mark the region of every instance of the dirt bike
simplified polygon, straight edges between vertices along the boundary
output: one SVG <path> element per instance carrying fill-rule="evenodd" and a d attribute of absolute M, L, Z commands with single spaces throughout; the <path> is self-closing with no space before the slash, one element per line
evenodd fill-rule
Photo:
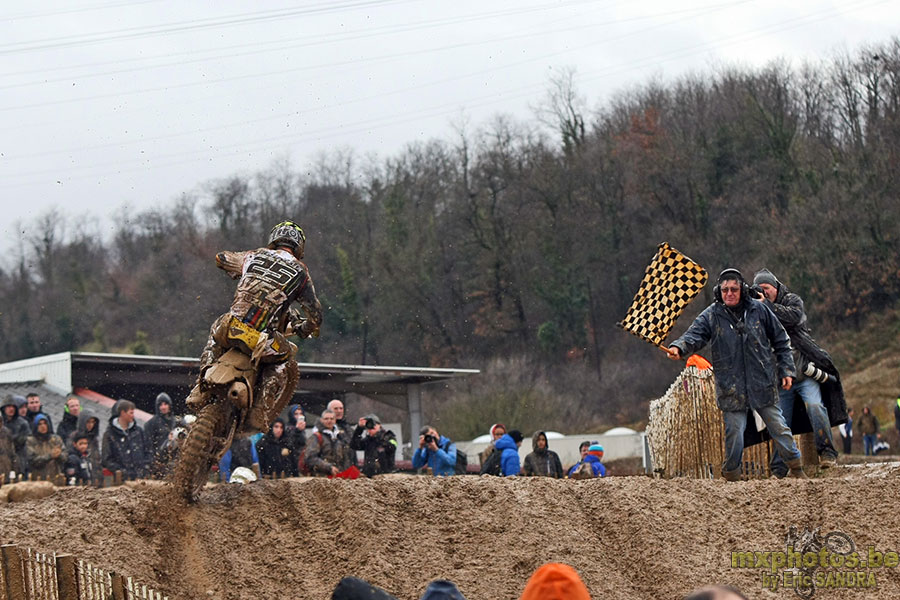
<path fill-rule="evenodd" d="M 259 394 L 256 383 L 260 368 L 260 360 L 272 346 L 274 340 L 265 332 L 260 332 L 232 317 L 228 325 L 230 342 L 240 341 L 205 368 L 191 395 L 200 394 L 192 400 L 202 406 L 181 448 L 181 455 L 175 467 L 171 481 L 177 494 L 189 502 L 193 502 L 208 480 L 210 470 L 228 450 L 235 438 L 256 433 L 256 429 L 248 430 L 247 418 Z M 291 310 L 291 319 L 284 336 L 289 336 L 301 331 L 305 319 Z M 288 360 L 293 360 L 293 352 Z"/>

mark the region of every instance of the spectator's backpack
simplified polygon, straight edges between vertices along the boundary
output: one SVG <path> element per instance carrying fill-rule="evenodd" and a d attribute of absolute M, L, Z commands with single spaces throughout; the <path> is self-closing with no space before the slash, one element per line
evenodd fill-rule
<path fill-rule="evenodd" d="M 456 455 L 455 474 L 466 474 L 468 461 L 466 453 L 461 450 L 457 447 L 456 451 Z M 443 448 L 446 453 L 451 444 L 449 441 L 448 444 Z"/>
<path fill-rule="evenodd" d="M 489 455 L 481 467 L 480 474 L 485 475 L 501 476 L 501 463 L 502 451 L 494 450 Z"/>

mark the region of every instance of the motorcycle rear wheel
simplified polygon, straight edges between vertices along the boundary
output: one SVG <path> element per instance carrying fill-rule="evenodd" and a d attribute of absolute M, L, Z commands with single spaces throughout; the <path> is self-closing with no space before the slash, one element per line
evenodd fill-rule
<path fill-rule="evenodd" d="M 186 501 L 190 503 L 194 502 L 199 492 L 207 482 L 213 456 L 213 441 L 222 424 L 224 417 L 224 411 L 222 405 L 217 402 L 202 408 L 183 445 L 180 459 L 174 470 L 173 483 L 176 493 Z"/>

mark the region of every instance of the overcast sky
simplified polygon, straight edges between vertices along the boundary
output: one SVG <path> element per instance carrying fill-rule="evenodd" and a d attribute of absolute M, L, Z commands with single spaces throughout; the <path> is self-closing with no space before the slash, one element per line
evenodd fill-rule
<path fill-rule="evenodd" d="M 55 207 L 66 215 L 89 215 L 106 224 L 108 215 L 127 205 L 133 212 L 170 204 L 183 193 L 199 190 L 205 182 L 239 173 L 252 174 L 285 157 L 299 170 L 320 152 L 342 147 L 390 157 L 410 142 L 449 137 L 462 114 L 475 127 L 499 112 L 527 119 L 544 94 L 552 73 L 574 67 L 578 89 L 592 107 L 601 105 L 612 95 L 654 77 L 672 79 L 691 71 L 709 72 L 720 64 L 760 65 L 780 56 L 794 63 L 828 58 L 843 48 L 855 52 L 861 44 L 886 42 L 899 31 L 900 4 L 885 0 L 710 0 L 677 2 L 640 0 L 328 0 L 251 2 L 232 0 L 44 0 L 38 3 L 3 2 L 0 24 L 0 230 L 7 235 Z"/>

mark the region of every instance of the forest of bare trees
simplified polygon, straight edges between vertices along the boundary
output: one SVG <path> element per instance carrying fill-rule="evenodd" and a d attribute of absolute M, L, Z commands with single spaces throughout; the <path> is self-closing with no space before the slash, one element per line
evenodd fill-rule
<path fill-rule="evenodd" d="M 861 325 L 869 314 L 895 307 L 900 289 L 900 40 L 895 40 L 799 67 L 777 63 L 760 70 L 727 69 L 668 82 L 650 82 L 592 110 L 579 95 L 573 73 L 555 79 L 531 122 L 518 122 L 501 115 L 471 131 L 460 126 L 454 138 L 415 144 L 388 158 L 363 160 L 349 151 L 330 153 L 300 169 L 277 163 L 265 172 L 210 182 L 166 206 L 136 214 L 121 210 L 110 235 L 74 214 L 52 213 L 25 225 L 20 240 L 11 240 L 0 278 L 0 362 L 73 349 L 197 356 L 212 320 L 228 306 L 234 283 L 213 265 L 217 250 L 259 247 L 273 224 L 286 217 L 299 221 L 307 232 L 307 260 L 326 313 L 321 339 L 302 343 L 301 361 L 481 368 L 487 375 L 450 390 L 431 410 L 455 436 L 474 435 L 504 415 L 520 415 L 517 423 L 567 431 L 643 420 L 648 400 L 662 393 L 678 370 L 659 351 L 617 328 L 657 245 L 665 240 L 715 273 L 727 265 L 749 272 L 766 265 L 803 296 L 819 337 L 828 338 Z M 707 291 L 676 326 L 678 333 L 711 297 Z M 451 415 L 447 405 L 469 407 Z"/>

